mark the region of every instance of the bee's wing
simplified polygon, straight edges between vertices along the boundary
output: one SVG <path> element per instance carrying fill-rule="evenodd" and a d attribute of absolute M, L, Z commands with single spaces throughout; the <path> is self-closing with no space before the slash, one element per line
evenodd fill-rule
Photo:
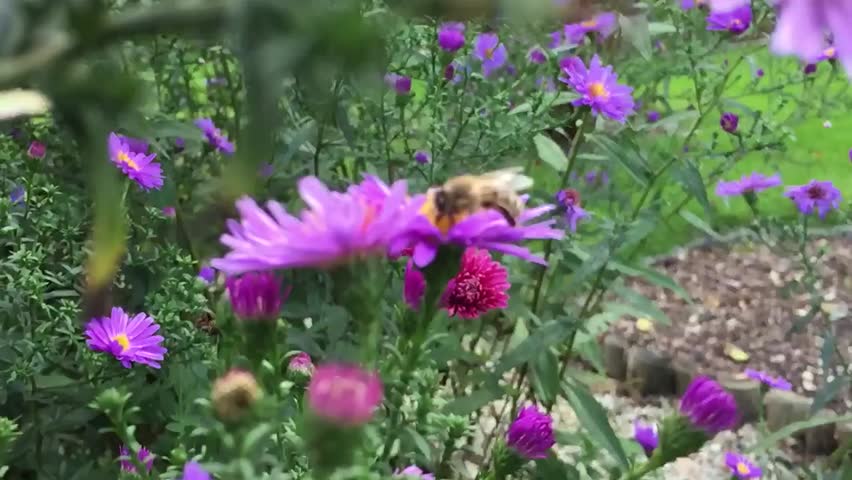
<path fill-rule="evenodd" d="M 533 179 L 527 176 L 522 173 L 523 167 L 511 167 L 486 173 L 483 176 L 488 182 L 499 185 L 505 188 L 509 188 L 515 191 L 521 191 L 532 187 L 533 183 Z"/>

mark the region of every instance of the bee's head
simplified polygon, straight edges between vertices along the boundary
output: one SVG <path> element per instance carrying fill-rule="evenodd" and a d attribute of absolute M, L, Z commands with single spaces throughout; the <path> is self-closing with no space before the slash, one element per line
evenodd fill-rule
<path fill-rule="evenodd" d="M 449 195 L 445 189 L 442 188 L 437 190 L 434 197 L 434 204 L 437 211 L 443 213 L 448 210 L 449 203 Z"/>

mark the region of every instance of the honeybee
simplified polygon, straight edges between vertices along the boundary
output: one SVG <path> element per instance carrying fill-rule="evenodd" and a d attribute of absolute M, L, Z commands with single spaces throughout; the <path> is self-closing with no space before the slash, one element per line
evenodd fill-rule
<path fill-rule="evenodd" d="M 524 208 L 524 204 L 517 193 L 532 186 L 533 180 L 521 173 L 522 167 L 513 167 L 494 171 L 479 175 L 464 175 L 451 178 L 442 185 L 428 190 L 427 201 L 435 210 L 436 224 L 443 224 L 442 220 L 448 219 L 451 225 L 459 219 L 483 209 L 492 209 L 501 213 L 510 225 L 514 226 Z"/>

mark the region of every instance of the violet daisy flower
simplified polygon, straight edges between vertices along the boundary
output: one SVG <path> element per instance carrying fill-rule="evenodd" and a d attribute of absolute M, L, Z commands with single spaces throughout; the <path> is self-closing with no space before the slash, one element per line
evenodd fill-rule
<path fill-rule="evenodd" d="M 423 470 L 415 465 L 412 465 L 400 470 L 399 469 L 394 472 L 394 477 L 406 477 L 410 478 L 412 477 L 423 480 L 435 480 L 435 476 L 433 474 L 424 472 Z"/>
<path fill-rule="evenodd" d="M 636 420 L 633 425 L 634 427 L 634 439 L 643 449 L 647 457 L 650 457 L 659 444 L 658 430 L 656 424 L 651 424 L 647 425 Z"/>
<path fill-rule="evenodd" d="M 332 423 L 347 426 L 357 426 L 367 423 L 373 416 L 374 412 L 383 400 L 383 385 L 377 373 L 365 371 L 356 365 L 337 363 L 318 365 L 307 389 L 307 397 L 310 408 L 316 415 Z"/>
<path fill-rule="evenodd" d="M 450 317 L 459 317 L 463 319 L 475 319 L 493 309 L 507 308 L 509 297 L 507 293 L 511 285 L 508 280 L 508 273 L 504 266 L 498 262 L 493 260 L 487 251 L 468 247 L 463 254 L 458 273 L 450 280 L 440 300 L 442 307 L 446 309 Z"/>
<path fill-rule="evenodd" d="M 720 125 L 723 130 L 729 133 L 735 133 L 738 127 L 739 117 L 735 114 L 731 112 L 724 112 L 720 118 Z"/>
<path fill-rule="evenodd" d="M 731 452 L 727 452 L 725 455 L 725 464 L 731 471 L 734 476 L 740 479 L 745 479 L 760 478 L 762 474 L 762 470 L 757 466 L 750 462 L 745 456 Z"/>
<path fill-rule="evenodd" d="M 465 25 L 460 22 L 449 22 L 441 24 L 437 36 L 439 47 L 448 52 L 455 52 L 463 47 L 465 43 Z"/>
<path fill-rule="evenodd" d="M 297 217 L 288 213 L 279 202 L 267 201 L 267 210 L 262 209 L 252 198 L 243 197 L 236 202 L 241 221 L 229 220 L 227 225 L 229 232 L 221 236 L 220 241 L 231 249 L 226 255 L 211 262 L 214 267 L 230 275 L 246 272 L 285 268 L 332 267 L 361 257 L 386 254 L 393 241 L 408 231 L 409 225 L 419 218 L 418 211 L 423 201 L 422 195 L 408 200 L 406 182 L 402 179 L 389 187 L 375 177 L 369 177 L 346 193 L 331 191 L 316 177 L 304 177 L 298 183 L 298 190 L 307 207 Z"/>
<path fill-rule="evenodd" d="M 123 173 L 145 190 L 160 189 L 164 183 L 160 164 L 155 162 L 156 154 L 147 154 L 147 143 L 128 137 L 120 136 L 111 132 L 108 139 L 108 149 L 111 160 Z"/>
<path fill-rule="evenodd" d="M 752 18 L 752 13 L 750 5 L 746 4 L 729 11 L 712 11 L 707 18 L 707 30 L 712 31 L 727 31 L 735 35 L 741 34 L 749 28 Z"/>
<path fill-rule="evenodd" d="M 474 49 L 474 56 L 482 62 L 483 75 L 487 77 L 492 73 L 505 65 L 508 59 L 508 53 L 505 45 L 501 43 L 497 34 L 493 33 L 481 33 L 475 38 Z"/>
<path fill-rule="evenodd" d="M 564 189 L 556 193 L 556 200 L 559 205 L 564 211 L 565 218 L 571 232 L 576 232 L 578 222 L 591 216 L 580 206 L 580 193 L 573 189 Z"/>
<path fill-rule="evenodd" d="M 282 295 L 281 282 L 272 272 L 250 272 L 237 277 L 228 277 L 225 282 L 232 309 L 240 320 L 275 320 L 280 313 L 282 305 L 288 296 L 290 290 L 289 286 Z"/>
<path fill-rule="evenodd" d="M 180 480 L 211 480 L 212 478 L 209 472 L 208 472 L 198 463 L 194 461 L 189 461 L 191 462 L 186 463 L 184 467 L 182 479 Z"/>
<path fill-rule="evenodd" d="M 426 286 L 424 275 L 413 265 L 413 260 L 408 260 L 404 274 L 403 297 L 406 304 L 413 310 L 418 311 L 424 297 Z"/>
<path fill-rule="evenodd" d="M 129 460 L 131 453 L 129 449 L 125 445 L 121 445 L 119 451 L 119 456 L 123 457 L 120 461 L 121 470 L 131 473 L 136 473 L 137 471 L 135 464 Z M 150 451 L 145 447 L 141 447 L 137 454 L 137 458 L 139 462 L 145 465 L 146 470 L 150 472 L 153 466 L 154 457 Z"/>
<path fill-rule="evenodd" d="M 120 307 L 113 307 L 110 316 L 92 319 L 87 325 L 85 331 L 89 348 L 95 351 L 105 352 L 114 356 L 126 368 L 130 368 L 133 363 L 139 363 L 158 369 L 167 349 L 162 347 L 163 337 L 155 334 L 160 328 L 151 317 L 144 313 L 139 313 L 131 317 Z"/>
<path fill-rule="evenodd" d="M 785 196 L 793 200 L 802 214 L 809 215 L 816 210 L 821 218 L 825 218 L 828 212 L 833 209 L 837 209 L 841 200 L 841 194 L 831 181 L 823 181 L 811 180 L 808 184 L 791 187 L 786 191 Z"/>
<path fill-rule="evenodd" d="M 218 129 L 210 118 L 203 118 L 195 120 L 195 125 L 200 129 L 201 129 L 209 144 L 214 148 L 227 155 L 231 155 L 235 152 L 235 148 L 234 144 L 230 142 L 225 134 Z"/>
<path fill-rule="evenodd" d="M 547 59 L 546 55 L 542 49 L 538 47 L 534 47 L 529 51 L 528 55 L 528 59 L 531 63 L 538 64 L 542 64 L 546 63 Z"/>
<path fill-rule="evenodd" d="M 574 44 L 580 43 L 588 33 L 593 32 L 597 33 L 600 39 L 605 39 L 615 31 L 617 18 L 615 13 L 611 12 L 603 12 L 588 20 L 582 22 L 564 25 L 564 34 L 567 41 Z"/>
<path fill-rule="evenodd" d="M 829 46 L 823 50 L 822 54 L 817 58 L 817 61 L 829 61 L 837 59 L 837 49 L 833 46 Z"/>
<path fill-rule="evenodd" d="M 315 368 L 309 355 L 305 352 L 300 352 L 293 356 L 290 360 L 287 368 L 288 372 L 304 376 L 311 376 L 313 373 Z"/>
<path fill-rule="evenodd" d="M 618 78 L 612 66 L 602 66 L 599 56 L 595 54 L 587 68 L 580 57 L 571 57 L 560 60 L 560 66 L 562 73 L 558 79 L 562 82 L 571 86 L 582 96 L 571 103 L 575 106 L 589 106 L 594 115 L 601 114 L 611 119 L 622 123 L 626 122 L 626 117 L 634 112 L 635 104 L 632 95 L 633 88 L 616 82 Z"/>
<path fill-rule="evenodd" d="M 738 180 L 731 181 L 727 182 L 723 181 L 719 181 L 716 188 L 716 195 L 721 196 L 735 196 L 742 195 L 749 192 L 757 193 L 766 189 L 778 186 L 782 184 L 781 178 L 778 174 L 768 177 L 760 173 L 755 172 L 743 176 Z"/>
<path fill-rule="evenodd" d="M 431 162 L 431 156 L 428 151 L 419 150 L 414 153 L 414 160 L 419 164 L 423 165 L 427 164 Z"/>
<path fill-rule="evenodd" d="M 384 78 L 385 84 L 399 95 L 408 95 L 411 90 L 412 81 L 410 77 L 394 73 L 387 73 Z"/>
<path fill-rule="evenodd" d="M 46 145 L 39 141 L 35 140 L 30 143 L 28 148 L 27 153 L 30 158 L 36 159 L 40 159 L 44 157 L 46 153 Z"/>
<path fill-rule="evenodd" d="M 25 203 L 26 193 L 26 188 L 22 185 L 16 185 L 10 193 L 9 198 L 12 205 L 17 205 Z"/>
<path fill-rule="evenodd" d="M 788 391 L 792 389 L 792 384 L 782 377 L 774 377 L 765 372 L 752 369 L 747 369 L 743 372 L 747 377 L 761 382 L 772 388 Z"/>
<path fill-rule="evenodd" d="M 529 459 L 541 459 L 546 458 L 551 447 L 556 443 L 552 426 L 553 419 L 547 414 L 540 411 L 534 406 L 528 406 L 520 411 L 518 416 L 509 427 L 506 436 L 506 443 L 509 448 L 524 458 Z"/>
<path fill-rule="evenodd" d="M 727 392 L 716 382 L 705 376 L 699 376 L 690 383 L 680 400 L 679 410 L 684 417 L 688 418 L 693 427 L 705 432 L 708 436 L 712 436 L 721 431 L 733 428 L 738 420 L 736 403 L 732 395 Z"/>

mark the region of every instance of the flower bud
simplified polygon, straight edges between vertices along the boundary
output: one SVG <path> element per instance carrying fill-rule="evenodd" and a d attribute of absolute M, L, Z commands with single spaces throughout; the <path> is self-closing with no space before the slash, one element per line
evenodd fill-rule
<path fill-rule="evenodd" d="M 215 381 L 212 391 L 212 404 L 218 418 L 225 422 L 234 422 L 240 420 L 254 405 L 262 396 L 262 391 L 254 376 L 249 372 L 234 368 Z"/>

